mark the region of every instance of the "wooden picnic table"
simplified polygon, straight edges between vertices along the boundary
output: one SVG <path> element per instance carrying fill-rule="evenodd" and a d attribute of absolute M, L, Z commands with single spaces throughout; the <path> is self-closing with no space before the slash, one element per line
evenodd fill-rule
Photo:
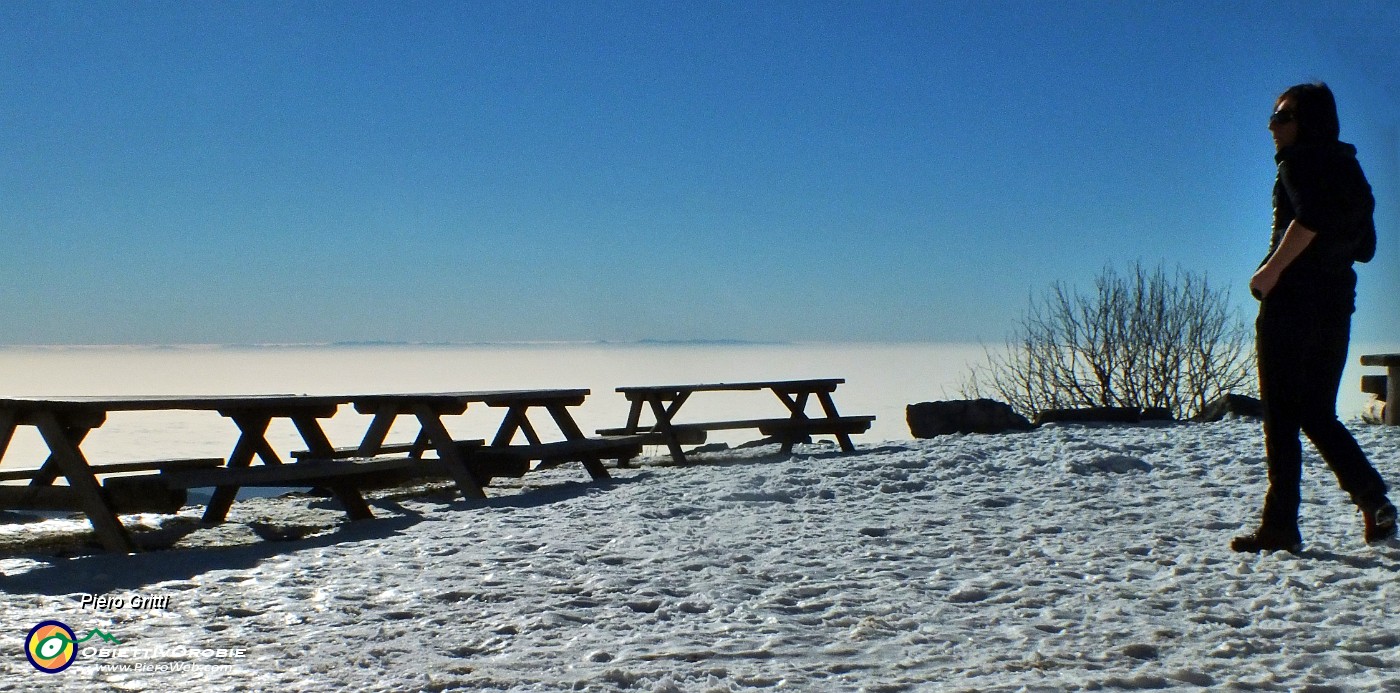
<path fill-rule="evenodd" d="M 832 396 L 844 379 L 795 380 L 622 387 L 616 389 L 630 401 L 628 420 L 623 428 L 598 430 L 601 435 L 642 435 L 647 443 L 666 445 L 674 461 L 683 463 L 686 458 L 682 445 L 703 443 L 709 430 L 756 429 L 781 441 L 783 453 L 790 452 L 794 444 L 813 435 L 834 435 L 844 453 L 855 451 L 849 435 L 867 432 L 875 416 L 840 416 Z M 788 416 L 777 418 L 700 422 L 681 422 L 677 419 L 680 409 L 694 394 L 702 392 L 765 391 L 773 393 L 785 407 Z M 819 402 L 823 415 L 814 417 L 806 414 L 806 407 L 814 396 Z M 643 409 L 649 409 L 653 420 L 648 426 L 642 423 Z"/>
<path fill-rule="evenodd" d="M 328 450 L 332 448 L 318 420 L 334 415 L 345 397 L 284 395 L 244 395 L 203 397 L 153 396 L 43 398 L 0 398 L 0 463 L 18 426 L 36 427 L 50 454 L 40 469 L 0 471 L 0 480 L 28 479 L 28 487 L 0 486 L 0 508 L 72 507 L 85 513 L 103 546 L 110 551 L 134 552 L 135 546 L 116 514 L 144 496 L 158 507 L 180 507 L 188 484 L 171 493 L 181 475 L 245 469 L 258 457 L 267 465 L 281 465 L 282 461 L 265 436 L 272 419 L 290 418 L 309 449 Z M 90 432 L 103 425 L 112 411 L 211 410 L 233 421 L 241 433 L 228 459 L 164 460 L 110 464 L 91 464 L 80 448 Z M 369 508 L 353 485 L 330 479 L 329 486 L 352 517 L 369 517 Z M 223 521 L 239 489 L 234 485 L 208 484 L 217 487 L 206 509 L 205 522 Z M 112 477 L 99 484 L 97 475 L 158 472 L 158 477 Z M 53 486 L 59 475 L 67 479 L 68 489 Z"/>
<path fill-rule="evenodd" d="M 18 426 L 36 427 L 50 453 L 41 468 L 0 469 L 0 482 L 26 480 L 28 485 L 0 484 L 0 509 L 77 509 L 87 515 L 103 547 L 111 551 L 130 553 L 137 547 L 117 516 L 121 512 L 175 512 L 184 504 L 187 488 L 215 487 L 203 517 L 205 523 L 224 522 L 241 486 L 324 486 L 330 489 L 353 521 L 373 516 L 359 489 L 369 480 L 390 473 L 451 477 L 467 497 L 484 497 L 483 488 L 492 476 L 523 475 L 535 460 L 542 466 L 579 460 L 595 480 L 609 478 L 602 459 L 629 459 L 641 453 L 641 441 L 627 438 L 586 438 L 568 410 L 582 403 L 590 391 L 577 389 L 318 396 L 288 395 L 31 398 L 0 399 L 0 462 Z M 92 464 L 81 450 L 83 440 L 115 411 L 211 410 L 233 421 L 241 433 L 229 457 Z M 507 410 L 492 442 L 453 439 L 441 417 L 463 413 L 470 403 Z M 358 446 L 334 447 L 319 423 L 347 403 L 373 419 Z M 291 419 L 307 449 L 290 453 L 296 463 L 286 464 L 265 437 L 272 419 Z M 399 415 L 415 416 L 420 430 L 412 443 L 385 443 L 393 423 Z M 529 415 L 539 409 L 545 410 L 565 439 L 545 443 Z M 68 487 L 54 485 L 60 476 L 68 480 Z M 527 440 L 521 445 L 514 441 L 521 434 Z"/>
<path fill-rule="evenodd" d="M 1387 376 L 1363 376 L 1363 390 L 1379 395 L 1386 402 L 1384 423 L 1388 425 L 1400 425 L 1400 353 L 1361 355 L 1361 364 L 1365 366 L 1383 367 L 1387 369 Z M 1379 383 L 1373 378 L 1384 378 L 1384 383 Z M 1368 380 L 1374 384 L 1368 386 Z"/>
<path fill-rule="evenodd" d="M 537 461 L 537 468 L 579 461 L 595 481 L 610 478 L 602 459 L 628 460 L 642 452 L 640 439 L 586 437 L 574 419 L 569 408 L 581 405 L 590 393 L 589 389 L 559 389 L 555 390 L 505 390 L 462 392 L 381 394 L 352 396 L 351 401 L 356 411 L 374 417 L 359 446 L 338 449 L 335 454 L 362 457 L 404 452 L 409 459 L 422 459 L 427 450 L 437 453 L 437 465 L 426 459 L 418 470 L 451 477 L 465 497 L 485 497 L 484 488 L 493 476 L 521 476 Z M 492 441 L 454 439 L 441 417 L 463 414 L 472 403 L 506 410 Z M 399 416 L 414 416 L 419 430 L 411 443 L 386 444 L 387 435 Z M 545 442 L 530 414 L 543 410 L 563 437 L 562 441 Z M 525 443 L 515 442 L 522 435 Z"/>

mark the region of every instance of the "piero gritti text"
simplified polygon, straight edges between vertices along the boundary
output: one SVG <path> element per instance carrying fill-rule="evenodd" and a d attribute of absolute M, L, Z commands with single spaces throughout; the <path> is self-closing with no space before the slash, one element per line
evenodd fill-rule
<path fill-rule="evenodd" d="M 170 595 L 150 595 L 134 594 L 122 596 L 112 595 L 97 595 L 85 593 L 78 595 L 79 608 L 84 610 L 89 609 L 100 611 L 135 610 L 164 610 L 170 607 Z"/>

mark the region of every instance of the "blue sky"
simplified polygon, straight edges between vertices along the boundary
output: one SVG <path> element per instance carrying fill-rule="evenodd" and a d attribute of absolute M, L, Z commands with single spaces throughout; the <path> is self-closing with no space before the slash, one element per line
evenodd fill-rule
<path fill-rule="evenodd" d="M 593 2 L 11 2 L 0 6 L 0 234 L 9 247 L 0 256 L 0 344 L 688 339 L 999 341 L 1014 328 L 1030 294 L 1057 280 L 1088 286 L 1101 268 L 1140 261 L 1207 273 L 1253 319 L 1246 281 L 1267 247 L 1274 166 L 1266 119 L 1276 94 L 1293 83 L 1324 78 L 1338 94 L 1345 140 L 1356 143 L 1377 194 L 1382 254 L 1362 271 L 1356 340 L 1400 342 L 1400 91 L 1400 5 L 1387 2 Z"/>

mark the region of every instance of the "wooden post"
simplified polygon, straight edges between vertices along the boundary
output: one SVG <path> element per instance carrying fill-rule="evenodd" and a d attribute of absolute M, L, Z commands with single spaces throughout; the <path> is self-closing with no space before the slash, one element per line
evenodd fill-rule
<path fill-rule="evenodd" d="M 99 540 L 107 550 L 120 553 L 133 553 L 136 549 L 134 542 L 121 524 L 113 508 L 107 499 L 88 463 L 75 443 L 68 436 L 66 427 L 60 424 L 52 411 L 43 411 L 36 414 L 34 423 L 52 453 L 51 459 L 78 495 L 80 505 L 92 524 Z"/>
<path fill-rule="evenodd" d="M 313 456 L 328 458 L 334 456 L 334 448 L 315 416 L 305 415 L 292 416 L 293 423 Z M 350 520 L 373 519 L 373 514 L 363 496 L 353 482 L 341 481 L 328 481 L 327 486 L 346 511 Z"/>
<path fill-rule="evenodd" d="M 1387 368 L 1387 392 L 1385 408 L 1385 424 L 1390 425 L 1400 425 L 1400 365 L 1393 365 Z"/>
<path fill-rule="evenodd" d="M 567 440 L 580 440 L 586 437 L 573 419 L 566 406 L 560 403 L 552 403 L 545 406 Z M 603 480 L 611 478 L 599 457 L 592 455 L 584 455 L 582 462 L 593 480 Z"/>
<path fill-rule="evenodd" d="M 228 415 L 239 428 L 241 435 L 228 459 L 227 468 L 234 469 L 249 467 L 255 456 L 261 457 L 265 464 L 281 464 L 280 460 L 265 439 L 265 434 L 272 418 L 268 415 L 248 415 L 235 413 Z M 202 521 L 209 524 L 223 523 L 240 489 L 236 486 L 218 486 L 212 495 Z"/>
<path fill-rule="evenodd" d="M 819 400 L 826 416 L 831 419 L 837 419 L 839 416 L 831 392 L 823 391 L 818 393 Z M 838 432 L 836 436 L 842 452 L 853 452 L 855 449 L 849 434 L 842 432 Z"/>
<path fill-rule="evenodd" d="M 678 463 L 686 463 L 686 456 L 680 445 L 678 437 L 673 427 L 671 418 L 674 413 L 674 409 L 669 409 L 662 404 L 661 394 L 648 394 L 646 397 L 651 407 L 656 421 L 655 428 L 663 433 L 667 442 L 668 449 L 674 461 Z M 673 404 L 684 401 L 684 397 L 679 394 Z"/>
<path fill-rule="evenodd" d="M 413 407 L 414 413 L 420 423 L 422 430 L 427 436 L 463 495 L 468 498 L 486 498 L 481 484 L 468 467 L 464 456 L 457 446 L 451 435 L 442 423 L 438 414 L 425 404 L 420 404 Z"/>
<path fill-rule="evenodd" d="M 3 457 L 8 448 L 17 427 L 16 412 L 10 409 L 0 410 L 0 461 Z"/>
<path fill-rule="evenodd" d="M 385 402 L 378 407 L 370 426 L 366 432 L 359 447 L 358 454 L 365 457 L 372 457 L 378 454 L 393 424 L 397 418 L 397 405 Z"/>

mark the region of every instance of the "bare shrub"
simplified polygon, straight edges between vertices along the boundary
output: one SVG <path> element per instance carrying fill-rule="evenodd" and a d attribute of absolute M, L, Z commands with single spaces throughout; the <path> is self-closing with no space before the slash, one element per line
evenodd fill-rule
<path fill-rule="evenodd" d="M 1088 406 L 1166 408 L 1178 419 L 1194 415 L 1215 397 L 1228 392 L 1257 393 L 1252 333 L 1229 307 L 1229 291 L 1212 289 L 1205 277 L 1178 269 L 1170 276 L 1159 266 L 1150 271 L 1136 263 L 1125 277 L 1107 267 L 1096 280 L 1094 292 L 1086 295 L 1057 282 L 1043 296 L 1033 297 L 1017 334 L 1008 339 L 1004 352 L 987 352 L 987 365 L 973 370 L 963 388 L 964 397 L 997 397 L 1030 418 L 1043 409 Z"/>

